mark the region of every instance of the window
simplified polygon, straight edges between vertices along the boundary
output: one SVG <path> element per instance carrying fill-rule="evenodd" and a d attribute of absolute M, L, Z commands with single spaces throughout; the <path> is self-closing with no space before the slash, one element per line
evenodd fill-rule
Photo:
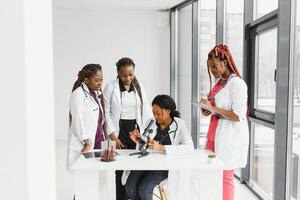
<path fill-rule="evenodd" d="M 263 16 L 264 15 L 269 13 L 277 9 L 278 7 L 278 0 L 253 0 L 254 5 L 253 12 L 253 16 L 254 20 Z"/>
<path fill-rule="evenodd" d="M 192 27 L 192 4 L 185 7 L 178 10 L 178 58 L 177 63 L 178 61 L 177 76 L 177 103 L 178 109 L 181 113 L 181 116 L 185 121 L 189 130 L 191 130 L 191 115 L 192 89 L 191 91 L 192 85 Z"/>
<path fill-rule="evenodd" d="M 201 0 L 200 3 L 200 17 L 199 24 L 200 28 L 199 33 L 200 37 L 199 42 L 199 78 L 200 92 L 199 96 L 206 98 L 209 91 L 210 90 L 209 85 L 209 78 L 207 68 L 207 56 L 209 51 L 215 46 L 216 42 L 216 0 Z M 203 146 L 206 140 L 206 136 L 210 120 L 210 117 L 205 117 L 201 115 L 200 118 L 200 129 L 199 142 L 200 146 Z"/>
<path fill-rule="evenodd" d="M 227 44 L 231 52 L 237 67 L 242 75 L 243 72 L 243 32 L 244 14 L 243 9 L 244 11 L 244 6 L 243 1 L 239 0 L 227 0 L 226 3 L 225 24 L 225 44 Z"/>
<path fill-rule="evenodd" d="M 300 113 L 300 48 L 300 10 L 300 6 L 299 1 L 297 1 L 296 14 L 296 21 L 294 29 L 295 41 L 290 41 L 294 43 L 294 53 L 293 57 L 294 69 L 294 78 L 293 85 L 294 89 L 293 110 L 293 114 L 292 143 L 292 152 L 290 166 L 291 167 L 290 172 L 290 199 L 292 200 L 296 199 L 300 199 L 300 142 L 300 117 L 299 119 Z"/>
<path fill-rule="evenodd" d="M 256 55 L 257 53 L 256 60 L 256 87 L 255 108 L 261 110 L 270 112 L 275 114 L 275 92 L 276 90 L 275 73 L 277 57 L 277 43 L 273 41 L 277 41 L 277 28 L 273 28 L 275 29 L 268 30 L 257 35 L 256 36 Z"/>
<path fill-rule="evenodd" d="M 272 197 L 273 186 L 273 182 L 274 148 L 274 129 L 269 128 L 258 124 L 252 121 L 251 126 L 251 133 L 253 137 L 252 152 L 253 152 L 252 156 L 251 177 L 252 183 L 261 195 L 262 196 Z M 260 193 L 259 191 L 264 191 Z"/>

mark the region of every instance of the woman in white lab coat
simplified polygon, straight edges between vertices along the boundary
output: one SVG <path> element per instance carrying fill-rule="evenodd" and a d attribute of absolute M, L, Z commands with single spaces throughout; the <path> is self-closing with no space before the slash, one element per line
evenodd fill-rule
<path fill-rule="evenodd" d="M 130 132 L 137 128 L 137 129 L 144 130 L 145 122 L 153 118 L 153 117 L 144 88 L 138 81 L 134 74 L 135 64 L 131 58 L 122 58 L 116 63 L 118 76 L 117 79 L 112 81 L 107 84 L 103 92 L 104 97 L 105 111 L 107 126 L 107 132 L 112 140 L 116 141 L 117 148 L 128 149 L 136 149 L 136 144 L 130 138 L 129 132 Z M 116 171 L 116 200 L 127 200 L 126 192 L 124 187 L 121 183 L 121 178 L 124 171 Z"/>
<path fill-rule="evenodd" d="M 102 67 L 98 64 L 89 64 L 85 66 L 80 70 L 78 74 L 78 78 L 73 87 L 72 92 L 70 99 L 70 119 L 68 141 L 68 150 L 67 165 L 69 169 L 82 153 L 88 152 L 94 149 L 101 149 L 101 141 L 105 139 L 105 133 L 103 129 L 104 124 L 105 120 L 103 106 L 101 91 L 103 80 Z"/>
<path fill-rule="evenodd" d="M 210 73 L 217 79 L 216 83 L 210 91 L 208 95 L 208 99 L 203 98 L 199 101 L 215 112 L 212 116 L 210 111 L 202 109 L 202 114 L 206 116 L 211 115 L 211 119 L 207 136 L 207 141 L 206 148 L 214 152 L 224 163 L 226 168 L 223 173 L 223 200 L 234 200 L 234 187 L 233 183 L 234 169 L 237 169 L 245 167 L 247 163 L 247 159 L 249 142 L 249 132 L 247 116 L 247 85 L 242 79 L 229 50 L 227 46 L 222 44 L 216 46 L 209 52 L 207 64 L 210 78 L 211 78 Z"/>
<path fill-rule="evenodd" d="M 152 102 L 152 108 L 155 120 L 154 125 L 150 128 L 154 131 L 150 135 L 150 139 L 148 142 L 149 148 L 155 150 L 159 151 L 164 152 L 169 155 L 186 153 L 193 152 L 194 148 L 191 136 L 185 124 L 184 120 L 179 118 L 179 113 L 176 109 L 176 105 L 174 101 L 171 96 L 165 95 L 157 95 Z M 131 171 L 126 182 L 125 186 L 129 199 L 134 200 L 151 200 L 153 196 L 153 190 L 156 185 L 160 184 L 163 180 L 167 178 L 169 172 L 166 170 L 158 170 L 156 171 Z M 133 141 L 137 142 L 136 138 L 141 136 L 138 130 L 135 130 L 131 133 L 131 137 Z"/>

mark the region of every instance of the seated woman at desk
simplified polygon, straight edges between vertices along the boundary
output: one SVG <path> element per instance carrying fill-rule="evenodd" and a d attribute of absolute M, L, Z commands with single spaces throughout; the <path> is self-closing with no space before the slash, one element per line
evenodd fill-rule
<path fill-rule="evenodd" d="M 179 118 L 180 113 L 176 109 L 176 105 L 174 101 L 171 96 L 165 95 L 157 95 L 152 102 L 152 108 L 156 124 L 152 126 L 154 132 L 150 135 L 150 139 L 148 142 L 149 148 L 155 150 L 172 154 L 187 152 L 192 152 L 194 148 L 191 136 L 185 124 L 184 120 Z M 153 195 L 153 190 L 155 186 L 159 184 L 168 177 L 168 170 L 161 170 L 159 171 L 131 171 L 127 179 L 125 186 L 126 191 L 129 199 L 134 200 L 148 200 L 152 199 Z M 129 134 L 132 140 L 137 143 L 136 137 L 140 137 L 140 134 L 136 129 Z"/>
<path fill-rule="evenodd" d="M 103 81 L 102 67 L 98 64 L 88 64 L 81 69 L 78 74 L 78 78 L 74 84 L 71 95 L 70 100 L 70 115 L 68 151 L 67 165 L 69 170 L 74 162 L 78 159 L 81 153 L 85 153 L 93 149 L 101 149 L 101 141 L 105 139 L 105 134 L 103 128 L 104 122 L 103 99 L 102 101 L 101 89 Z"/>

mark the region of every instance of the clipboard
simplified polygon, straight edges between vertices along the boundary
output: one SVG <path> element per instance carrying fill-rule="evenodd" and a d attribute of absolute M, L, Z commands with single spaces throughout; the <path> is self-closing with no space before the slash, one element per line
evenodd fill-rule
<path fill-rule="evenodd" d="M 203 109 L 208 111 L 215 115 L 219 115 L 221 118 L 228 119 L 227 117 L 222 114 L 218 112 L 217 112 L 206 105 L 198 102 L 196 103 L 197 102 L 193 102 L 193 104 L 199 106 Z"/>

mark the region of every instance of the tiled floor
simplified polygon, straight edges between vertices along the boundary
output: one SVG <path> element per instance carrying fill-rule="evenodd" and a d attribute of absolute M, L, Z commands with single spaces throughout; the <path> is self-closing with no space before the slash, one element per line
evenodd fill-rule
<path fill-rule="evenodd" d="M 67 172 L 66 167 L 66 149 L 67 151 L 66 141 L 57 141 L 56 144 L 56 173 L 57 195 L 57 200 L 72 200 L 73 196 L 72 192 L 73 190 L 73 179 L 72 175 Z M 250 192 L 247 187 L 241 184 L 236 180 L 235 183 L 235 200 L 257 200 L 259 199 Z M 154 197 L 154 199 L 158 199 L 156 198 Z"/>

